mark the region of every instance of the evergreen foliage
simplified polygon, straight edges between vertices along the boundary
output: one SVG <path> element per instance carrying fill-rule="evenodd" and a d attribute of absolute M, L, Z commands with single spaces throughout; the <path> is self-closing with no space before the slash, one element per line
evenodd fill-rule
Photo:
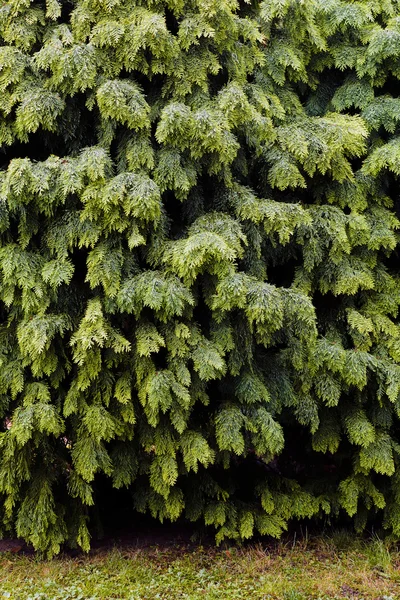
<path fill-rule="evenodd" d="M 91 516 L 101 501 L 98 478 L 106 476 L 113 487 L 130 489 L 134 508 L 165 520 L 183 517 L 215 527 L 217 540 L 250 538 L 257 532 L 278 537 L 292 519 L 349 515 L 361 531 L 372 518 L 400 537 L 400 353 L 398 252 L 400 149 L 400 1 L 394 0 L 8 0 L 0 5 L 0 364 L 0 521 L 4 532 L 14 532 L 51 556 L 65 543 L 89 549 Z"/>

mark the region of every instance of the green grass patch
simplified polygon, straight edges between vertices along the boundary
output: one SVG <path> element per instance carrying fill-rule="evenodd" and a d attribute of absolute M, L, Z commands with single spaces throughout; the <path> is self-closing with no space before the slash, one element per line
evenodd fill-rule
<path fill-rule="evenodd" d="M 18 600 L 109 600 L 126 599 L 133 600 L 178 599 L 259 600 L 263 599 L 306 600 L 310 599 L 393 600 L 400 598 L 400 548 L 376 538 L 367 542 L 340 533 L 332 537 L 298 541 L 294 539 L 268 546 L 259 545 L 246 548 L 233 547 L 221 549 L 185 546 L 165 547 L 160 546 L 120 548 L 94 551 L 88 556 L 74 558 L 63 556 L 51 561 L 43 561 L 36 557 L 20 556 L 9 554 L 0 555 L 0 600 L 7 598 Z"/>

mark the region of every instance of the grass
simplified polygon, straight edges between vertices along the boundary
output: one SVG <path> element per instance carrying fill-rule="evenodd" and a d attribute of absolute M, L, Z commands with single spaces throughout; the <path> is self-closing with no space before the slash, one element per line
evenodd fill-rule
<path fill-rule="evenodd" d="M 120 599 L 133 600 L 178 599 L 259 600 L 263 599 L 306 600 L 310 599 L 331 600 L 347 599 L 356 600 L 400 600 L 400 549 L 377 538 L 366 542 L 341 532 L 331 537 L 296 541 L 296 539 L 267 546 L 259 545 L 242 549 L 233 547 L 222 549 L 186 546 L 170 547 L 126 548 L 96 551 L 87 556 L 73 558 L 65 556 L 49 561 L 43 561 L 35 557 L 6 554 L 0 555 L 0 600 L 7 598 L 18 600 L 113 600 Z"/>

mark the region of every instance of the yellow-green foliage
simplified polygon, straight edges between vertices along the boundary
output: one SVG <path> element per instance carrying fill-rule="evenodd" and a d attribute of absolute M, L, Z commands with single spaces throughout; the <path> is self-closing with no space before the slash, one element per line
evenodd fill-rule
<path fill-rule="evenodd" d="M 256 532 L 279 537 L 290 519 L 353 514 L 358 530 L 375 518 L 400 537 L 400 329 L 396 320 L 400 297 L 396 262 L 399 224 L 396 211 L 400 155 L 400 3 L 395 0 L 9 0 L 0 6 L 0 418 L 0 521 L 4 532 L 13 532 L 52 556 L 64 542 L 89 549 L 92 504 L 103 501 L 97 492 L 100 474 L 116 488 L 129 487 L 135 508 L 162 519 L 186 518 L 215 526 L 217 540 L 250 538 Z"/>

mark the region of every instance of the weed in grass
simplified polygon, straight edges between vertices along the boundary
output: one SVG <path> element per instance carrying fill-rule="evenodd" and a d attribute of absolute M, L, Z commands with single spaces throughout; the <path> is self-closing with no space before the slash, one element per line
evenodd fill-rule
<path fill-rule="evenodd" d="M 390 567 L 392 562 L 392 558 L 390 550 L 388 544 L 383 541 L 376 536 L 375 535 L 371 542 L 365 545 L 365 553 L 367 557 L 372 568 L 375 568 L 384 572 L 388 571 Z"/>

